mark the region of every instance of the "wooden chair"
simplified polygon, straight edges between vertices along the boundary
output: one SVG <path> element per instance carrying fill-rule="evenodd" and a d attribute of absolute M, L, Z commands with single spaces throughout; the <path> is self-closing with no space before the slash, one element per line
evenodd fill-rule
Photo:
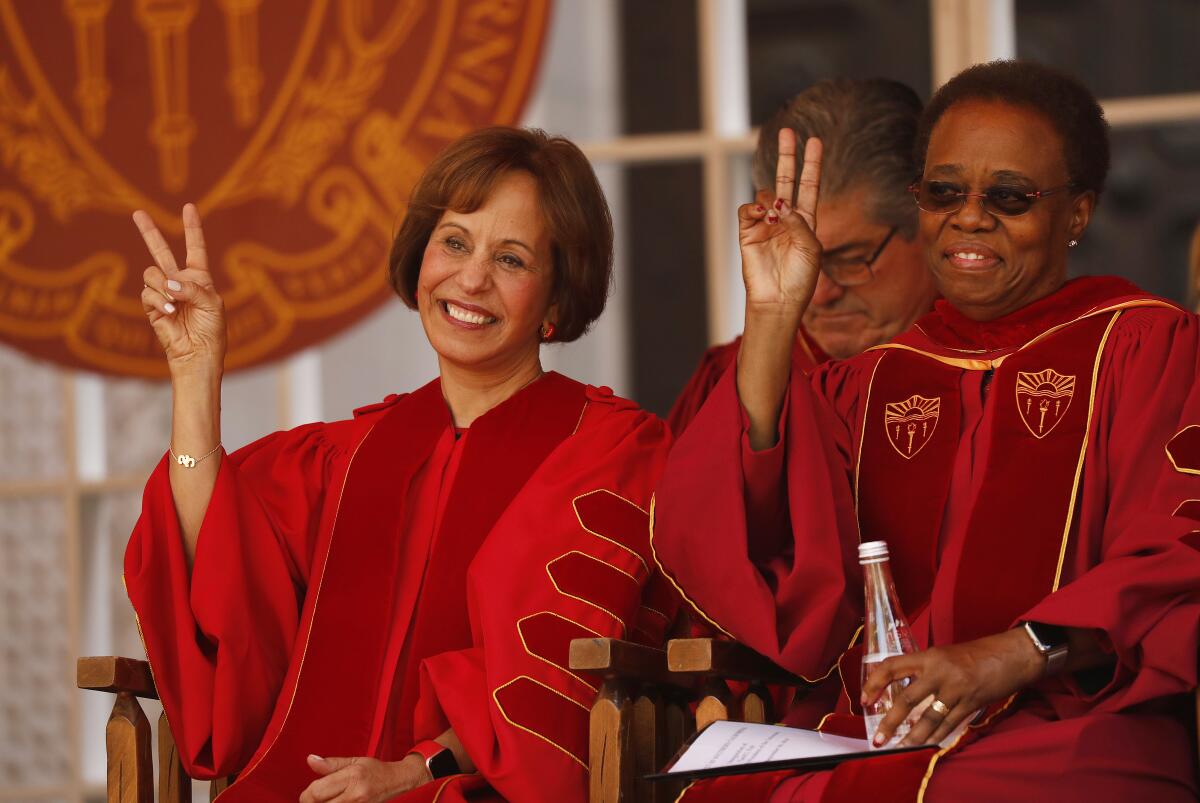
<path fill-rule="evenodd" d="M 803 682 L 738 643 L 713 639 L 679 639 L 670 641 L 665 650 L 613 639 L 576 639 L 570 646 L 570 668 L 600 677 L 601 686 L 590 713 L 590 803 L 670 803 L 682 789 L 678 784 L 644 782 L 643 776 L 659 770 L 697 728 L 725 718 L 761 723 L 772 720 L 771 703 L 764 684 L 798 684 Z M 116 694 L 106 731 L 108 803 L 154 803 L 151 727 L 137 699 L 158 699 L 147 661 L 110 656 L 80 658 L 77 667 L 77 687 Z M 191 803 L 191 781 L 182 767 L 165 713 L 158 721 L 158 803 Z M 210 784 L 210 801 L 230 783 L 226 778 Z M 723 680 L 741 681 L 746 690 L 735 696 Z"/>

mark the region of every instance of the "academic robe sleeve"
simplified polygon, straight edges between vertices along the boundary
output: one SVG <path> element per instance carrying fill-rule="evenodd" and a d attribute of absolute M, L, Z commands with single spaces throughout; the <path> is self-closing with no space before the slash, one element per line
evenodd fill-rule
<path fill-rule="evenodd" d="M 757 454 L 748 447 L 745 416 L 736 391 L 736 366 L 729 367 L 703 409 L 674 447 L 656 495 L 653 547 L 659 561 L 700 614 L 719 629 L 803 677 L 815 680 L 826 675 L 847 647 L 857 626 L 859 598 L 855 553 L 857 531 L 850 485 L 850 432 L 821 393 L 827 368 L 818 369 L 812 380 L 793 368 L 781 422 L 781 445 Z"/>
<path fill-rule="evenodd" d="M 142 511 L 125 553 L 124 577 L 161 698 L 185 767 L 192 778 L 209 779 L 238 771 L 248 762 L 266 731 L 289 664 L 319 527 L 325 508 L 325 492 L 344 462 L 329 425 L 312 425 L 267 437 L 223 458 L 198 539 L 194 565 L 188 570 L 165 457 L 151 475 L 144 493 Z"/>
<path fill-rule="evenodd" d="M 1200 327 L 1195 316 L 1174 311 L 1146 310 L 1129 312 L 1114 331 L 1102 370 L 1096 408 L 1097 424 L 1086 466 L 1095 468 L 1085 479 L 1080 511 L 1080 538 L 1070 547 L 1062 586 L 1023 615 L 1022 619 L 1097 630 L 1116 655 L 1117 667 L 1108 686 L 1090 695 L 1075 688 L 1078 703 L 1099 712 L 1120 710 L 1167 695 L 1189 693 L 1196 687 L 1200 621 L 1200 453 L 1200 380 Z"/>
<path fill-rule="evenodd" d="M 578 430 L 549 455 L 504 513 L 468 570 L 468 599 L 474 647 L 425 659 L 422 665 L 422 691 L 413 722 L 415 739 L 431 738 L 452 726 L 482 776 L 507 801 L 586 801 L 589 711 L 600 679 L 568 670 L 569 641 L 589 637 L 635 638 L 651 630 L 661 641 L 673 612 L 654 590 L 659 584 L 648 549 L 649 505 L 652 492 L 671 440 L 664 423 L 622 401 L 589 390 L 593 394 Z M 452 800 L 453 784 L 440 799 Z"/>
<path fill-rule="evenodd" d="M 672 433 L 677 439 L 696 416 L 730 364 L 734 362 L 740 345 L 740 337 L 729 343 L 710 347 L 704 354 L 697 368 L 674 403 L 668 415 L 667 422 Z"/>

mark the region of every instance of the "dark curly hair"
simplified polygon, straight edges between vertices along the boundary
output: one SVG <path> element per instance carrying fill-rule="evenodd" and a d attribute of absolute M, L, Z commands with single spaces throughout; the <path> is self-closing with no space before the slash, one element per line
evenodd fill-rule
<path fill-rule="evenodd" d="M 1061 138 L 1070 181 L 1080 190 L 1091 190 L 1098 195 L 1102 192 L 1110 163 L 1109 127 L 1102 109 L 1093 94 L 1076 78 L 1040 63 L 1014 60 L 999 60 L 972 66 L 959 73 L 937 90 L 921 117 L 915 147 L 915 161 L 918 166 L 924 165 L 932 130 L 947 110 L 955 104 L 970 100 L 995 101 L 1030 108 L 1048 120 Z"/>
<path fill-rule="evenodd" d="M 588 160 L 574 143 L 540 130 L 498 126 L 471 132 L 444 149 L 428 166 L 413 189 L 405 218 L 394 240 L 389 259 L 390 280 L 397 293 L 410 308 L 417 309 L 417 284 L 426 246 L 445 209 L 469 213 L 482 206 L 497 182 L 511 170 L 530 173 L 538 185 L 541 211 L 549 231 L 555 275 L 552 300 L 559 307 L 554 340 L 561 343 L 578 339 L 603 312 L 611 284 L 613 259 L 613 226 L 605 196 Z"/>

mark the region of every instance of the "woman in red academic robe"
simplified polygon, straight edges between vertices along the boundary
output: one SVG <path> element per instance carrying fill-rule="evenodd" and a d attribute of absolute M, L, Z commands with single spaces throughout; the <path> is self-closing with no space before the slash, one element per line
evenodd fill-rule
<path fill-rule="evenodd" d="M 214 291 L 197 211 L 185 206 L 186 266 L 180 270 L 148 214 L 134 215 L 157 265 L 145 271 L 144 309 L 169 358 L 174 396 L 172 448 L 148 481 L 142 513 L 126 552 L 125 579 L 167 715 L 186 768 L 193 777 L 239 776 L 221 798 L 231 801 L 351 801 L 488 799 L 584 801 L 587 787 L 587 722 L 598 681 L 568 670 L 568 644 L 575 637 L 613 636 L 648 641 L 661 640 L 673 610 L 649 566 L 646 507 L 670 440 L 663 423 L 603 388 L 589 387 L 539 367 L 540 344 L 577 339 L 602 311 L 610 278 L 613 234 L 605 199 L 587 161 L 573 144 L 536 131 L 496 128 L 468 135 L 434 160 L 418 183 L 392 250 L 389 273 L 401 298 L 418 312 L 440 364 L 440 378 L 419 389 L 355 411 L 353 419 L 276 433 L 227 456 L 220 448 L 219 405 L 225 326 L 221 297 Z"/>
<path fill-rule="evenodd" d="M 672 454 L 656 498 L 653 549 L 693 602 L 716 626 L 818 685 L 838 685 L 836 709 L 798 704 L 789 721 L 862 737 L 862 708 L 895 680 L 910 679 L 874 737 L 884 744 L 907 717 L 914 722 L 906 744 L 943 743 L 939 748 L 844 764 L 832 772 L 746 776 L 695 784 L 681 800 L 853 801 L 1194 800 L 1196 751 L 1190 733 L 1200 619 L 1200 332 L 1196 316 L 1113 277 L 1066 280 L 1067 251 L 1085 232 L 1108 166 L 1107 127 L 1095 98 L 1073 79 L 1034 64 L 998 62 L 969 68 L 938 91 L 924 115 L 921 142 L 923 174 L 914 187 L 928 260 L 944 300 L 893 342 L 804 377 L 789 371 L 790 340 L 814 282 L 821 254 L 811 233 L 821 143 L 807 142 L 796 210 L 740 211 L 748 319 L 741 354 Z M 921 651 L 883 661 L 857 689 L 861 651 L 850 646 L 862 619 L 862 587 L 854 550 L 859 537 L 888 541 L 899 593 Z M 794 172 L 781 170 L 779 196 L 787 198 Z"/>

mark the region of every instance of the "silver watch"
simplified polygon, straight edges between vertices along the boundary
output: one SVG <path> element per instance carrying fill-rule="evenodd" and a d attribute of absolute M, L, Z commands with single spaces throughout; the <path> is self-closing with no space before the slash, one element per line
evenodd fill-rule
<path fill-rule="evenodd" d="M 1022 624 L 1024 630 L 1039 653 L 1047 659 L 1045 670 L 1045 675 L 1053 675 L 1058 673 L 1065 663 L 1068 656 L 1069 646 L 1062 628 L 1034 623 L 1026 621 Z"/>

